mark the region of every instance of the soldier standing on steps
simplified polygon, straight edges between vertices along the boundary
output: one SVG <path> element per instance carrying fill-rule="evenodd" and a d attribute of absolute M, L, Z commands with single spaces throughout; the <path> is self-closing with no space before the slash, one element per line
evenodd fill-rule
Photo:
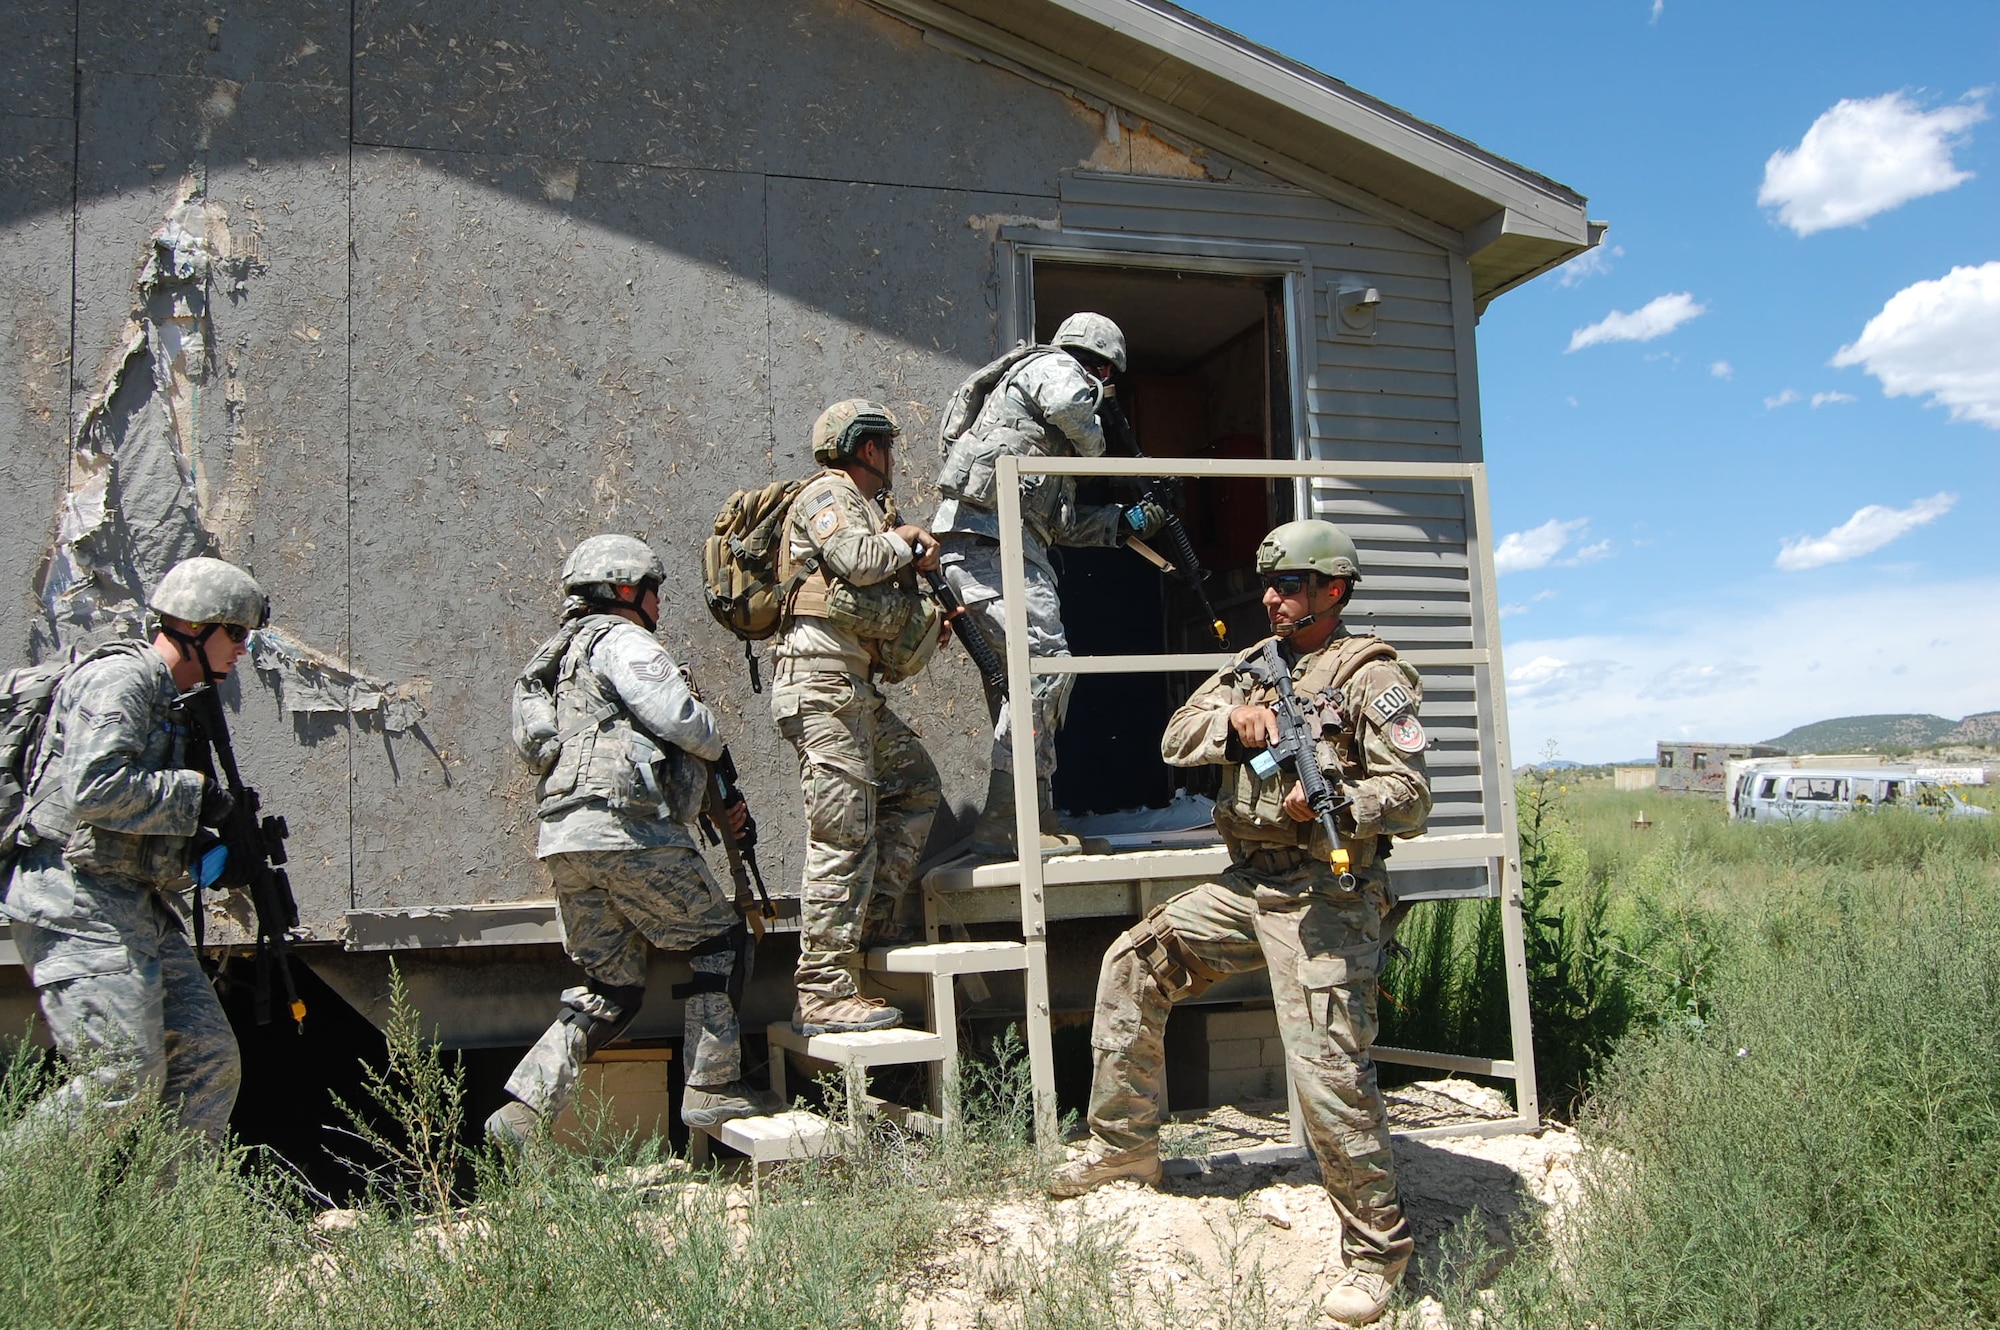
<path fill-rule="evenodd" d="M 808 825 L 794 1027 L 808 1035 L 889 1028 L 901 1022 L 898 1010 L 859 993 L 853 969 L 864 946 L 900 938 L 903 902 L 941 798 L 940 777 L 917 735 L 888 708 L 876 678 L 897 682 L 920 671 L 938 645 L 942 624 L 934 604 L 916 591 L 915 573 L 937 567 L 938 542 L 926 529 L 897 522 L 878 502 L 889 493 L 898 425 L 882 405 L 853 398 L 826 408 L 812 428 L 813 459 L 824 468 L 800 489 L 787 515 L 779 573 L 786 579 L 785 607 L 775 653 L 774 720 L 797 751 Z"/>
<path fill-rule="evenodd" d="M 682 1121 L 698 1129 L 769 1111 L 773 1106 L 741 1080 L 736 993 L 747 935 L 733 902 L 701 859 L 687 826 L 699 812 L 710 762 L 724 750 L 712 714 L 654 635 L 664 568 L 646 543 L 626 535 L 599 535 L 577 544 L 562 570 L 563 625 L 523 671 L 513 702 L 513 737 L 524 758 L 541 773 L 538 854 L 551 870 L 565 950 L 587 976 L 586 984 L 562 991 L 561 1012 L 505 1084 L 510 1100 L 487 1119 L 486 1132 L 496 1142 L 516 1146 L 569 1103 L 585 1060 L 628 1028 L 645 998 L 649 946 L 688 954 L 693 979 L 673 992 L 684 1001 L 685 1080 Z M 749 814 L 740 801 L 727 813 L 740 832 Z"/>
<path fill-rule="evenodd" d="M 1100 457 L 1107 449 L 1098 414 L 1109 378 L 1126 367 L 1126 339 L 1117 325 L 1104 315 L 1084 311 L 1064 320 L 1047 346 L 1019 346 L 979 371 L 957 390 L 940 425 L 945 456 L 938 483 L 944 496 L 933 522 L 942 544 L 943 575 L 984 632 L 1003 653 L 1007 628 L 1000 565 L 995 463 L 1000 454 Z M 1115 546 L 1131 535 L 1146 535 L 1165 521 L 1164 511 L 1151 504 L 1079 506 L 1073 476 L 1025 477 L 1022 488 L 1026 620 L 1031 657 L 1069 656 L 1050 546 Z M 1075 675 L 1038 675 L 1031 680 L 1029 707 L 1034 736 L 1041 849 L 1077 849 L 1081 841 L 1058 822 L 1052 795 L 1056 735 L 1064 721 Z M 1011 727 L 1020 722 L 1021 700 L 1004 698 L 989 686 L 987 699 L 994 726 L 991 773 L 983 812 L 974 829 L 973 852 L 997 858 L 1014 855 L 1015 821 Z"/>
<path fill-rule="evenodd" d="M 1220 877 L 1156 908 L 1115 943 L 1102 964 L 1092 1038 L 1095 1055 L 1087 1152 L 1057 1171 L 1049 1190 L 1068 1197 L 1121 1177 L 1157 1181 L 1165 1023 L 1171 1007 L 1230 974 L 1268 967 L 1276 1014 L 1305 1129 L 1341 1223 L 1345 1269 L 1322 1307 L 1332 1320 L 1357 1325 L 1379 1317 L 1414 1248 L 1396 1193 L 1390 1137 L 1372 1058 L 1383 921 L 1391 905 L 1383 860 L 1394 837 L 1420 834 L 1432 802 L 1421 757 L 1428 742 L 1416 714 L 1422 696 L 1417 674 L 1381 639 L 1348 633 L 1338 618 L 1361 574 L 1354 544 L 1330 522 L 1307 520 L 1284 524 L 1267 535 L 1256 553 L 1264 605 L 1298 698 L 1318 715 L 1320 763 L 1351 801 L 1338 815 L 1353 874 L 1347 882 L 1329 865 L 1333 848 L 1295 779 L 1284 770 L 1260 780 L 1250 761 L 1280 736 L 1270 704 L 1277 691 L 1250 668 L 1263 657 L 1263 642 L 1211 677 L 1169 721 L 1161 746 L 1169 764 L 1224 767 L 1214 818 L 1232 859 Z"/>
<path fill-rule="evenodd" d="M 269 621 L 269 600 L 249 573 L 217 558 L 184 559 L 164 576 L 148 601 L 157 629 L 150 642 L 119 641 L 97 649 L 67 676 L 52 699 L 48 734 L 24 804 L 26 848 L 0 906 L 59 1051 L 71 1059 L 87 1049 L 100 1059 L 44 1099 L 26 1121 L 76 1118 L 92 1105 L 111 1110 L 162 1102 L 175 1111 L 183 1128 L 223 1142 L 241 1079 L 240 1052 L 227 1018 L 187 938 L 182 891 L 189 887 L 189 844 L 199 827 L 219 828 L 235 805 L 227 790 L 191 768 L 181 695 L 201 684 L 217 685 L 244 653 L 249 634 Z"/>

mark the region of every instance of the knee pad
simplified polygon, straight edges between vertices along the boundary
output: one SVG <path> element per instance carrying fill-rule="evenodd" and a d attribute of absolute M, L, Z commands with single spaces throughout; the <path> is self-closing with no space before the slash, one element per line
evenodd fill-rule
<path fill-rule="evenodd" d="M 1170 1003 L 1197 996 L 1225 976 L 1200 960 L 1165 920 L 1163 910 L 1157 908 L 1125 935 L 1125 946 L 1145 970 L 1166 1001 Z"/>
<path fill-rule="evenodd" d="M 725 967 L 711 970 L 696 966 L 689 982 L 672 986 L 671 993 L 674 998 L 683 1000 L 698 993 L 717 992 L 727 994 L 733 1006 L 739 1006 L 748 974 L 752 943 L 748 928 L 740 923 L 702 942 L 688 952 L 690 958 L 716 957 L 726 960 Z"/>
<path fill-rule="evenodd" d="M 561 1000 L 565 1008 L 558 1019 L 581 1029 L 585 1038 L 587 1054 L 593 1054 L 621 1034 L 632 1022 L 643 1004 L 645 993 L 644 985 L 625 986 L 607 985 L 592 979 L 587 985 L 564 990 Z"/>

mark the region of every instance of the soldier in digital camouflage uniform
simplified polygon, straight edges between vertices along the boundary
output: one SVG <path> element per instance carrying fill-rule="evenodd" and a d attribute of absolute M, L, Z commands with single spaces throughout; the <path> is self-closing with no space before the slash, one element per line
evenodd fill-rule
<path fill-rule="evenodd" d="M 695 848 L 688 826 L 700 812 L 709 762 L 724 750 L 712 714 L 654 635 L 664 568 L 646 543 L 625 535 L 602 535 L 580 542 L 565 562 L 563 624 L 525 669 L 514 693 L 514 743 L 540 775 L 538 854 L 552 874 L 565 950 L 587 976 L 586 984 L 562 991 L 560 1014 L 512 1074 L 505 1087 L 512 1099 L 487 1119 L 487 1133 L 499 1143 L 517 1145 L 569 1103 L 585 1060 L 628 1027 L 644 1002 L 649 946 L 688 954 L 693 980 L 673 990 L 684 1002 L 684 1122 L 706 1128 L 773 1107 L 741 1079 L 739 1026 L 731 985 L 747 937 L 736 908 Z M 740 802 L 728 814 L 740 828 L 748 814 Z"/>
<path fill-rule="evenodd" d="M 1093 1139 L 1082 1157 L 1058 1170 L 1051 1192 L 1071 1196 L 1120 1177 L 1157 1181 L 1164 1028 L 1170 1007 L 1228 975 L 1268 966 L 1276 1013 L 1305 1129 L 1341 1223 L 1345 1269 L 1323 1306 L 1332 1319 L 1356 1325 L 1378 1317 L 1414 1246 L 1396 1195 L 1389 1131 L 1372 1061 L 1383 920 L 1391 905 L 1383 860 L 1393 837 L 1420 834 L 1430 811 L 1417 673 L 1378 638 L 1347 633 L 1338 616 L 1360 574 L 1353 543 L 1329 522 L 1286 523 L 1267 535 L 1256 555 L 1267 613 L 1292 671 L 1295 693 L 1318 715 L 1322 767 L 1343 781 L 1351 803 L 1338 815 L 1352 861 L 1353 887 L 1345 890 L 1330 863 L 1332 847 L 1291 774 L 1259 780 L 1249 760 L 1277 738 L 1272 688 L 1254 675 L 1262 643 L 1208 679 L 1167 724 L 1161 752 L 1173 766 L 1223 765 L 1215 819 L 1233 861 L 1222 876 L 1156 908 L 1114 944 L 1101 968 L 1092 1040 L 1096 1060 L 1088 1119 Z"/>
<path fill-rule="evenodd" d="M 789 508 L 780 567 L 788 594 L 775 652 L 774 719 L 798 753 L 808 827 L 794 1026 L 808 1034 L 888 1028 L 901 1021 L 898 1010 L 859 993 L 852 969 L 865 943 L 894 940 L 902 934 L 903 903 L 942 795 L 937 771 L 917 735 L 889 709 L 875 678 L 897 681 L 919 671 L 937 646 L 940 623 L 935 606 L 915 589 L 915 572 L 937 567 L 938 542 L 921 527 L 900 523 L 873 496 L 888 494 L 893 468 L 892 445 L 901 430 L 884 407 L 856 398 L 829 406 L 812 427 L 813 459 L 826 468 L 806 482 Z"/>
<path fill-rule="evenodd" d="M 1005 652 L 1006 626 L 1000 562 L 995 467 L 998 455 L 1102 457 L 1107 446 L 1098 414 L 1110 376 L 1126 367 L 1126 339 L 1114 321 L 1087 311 L 1065 318 L 1048 345 L 1018 348 L 978 372 L 959 389 L 941 422 L 940 443 L 945 455 L 938 483 L 944 497 L 933 519 L 945 578 L 997 649 Z M 1070 655 L 1049 550 L 1051 546 L 1115 546 L 1131 535 L 1146 535 L 1165 519 L 1156 504 L 1079 506 L 1073 476 L 1024 477 L 1022 498 L 1026 612 L 1030 654 L 1035 657 Z M 1062 830 L 1054 810 L 1051 781 L 1056 765 L 1055 738 L 1064 721 L 1075 675 L 1036 675 L 1030 683 L 1042 849 L 1075 848 L 1079 840 Z M 988 704 L 995 730 L 985 808 L 973 831 L 975 852 L 992 855 L 1012 854 L 1016 823 L 1012 776 L 1012 701 L 989 689 Z"/>
<path fill-rule="evenodd" d="M 25 848 L 1 905 L 56 1046 L 68 1058 L 90 1053 L 92 1065 L 51 1093 L 27 1121 L 74 1120 L 92 1107 L 114 1110 L 160 1102 L 174 1109 L 183 1128 L 223 1142 L 242 1075 L 238 1042 L 186 936 L 189 843 L 199 827 L 218 828 L 234 804 L 227 790 L 187 764 L 194 758 L 180 696 L 198 685 L 219 683 L 243 654 L 249 633 L 268 622 L 268 600 L 248 572 L 217 559 L 193 557 L 166 573 L 148 601 L 158 625 L 151 642 L 119 641 L 91 653 L 64 680 L 54 696 L 39 768 L 27 784 Z"/>

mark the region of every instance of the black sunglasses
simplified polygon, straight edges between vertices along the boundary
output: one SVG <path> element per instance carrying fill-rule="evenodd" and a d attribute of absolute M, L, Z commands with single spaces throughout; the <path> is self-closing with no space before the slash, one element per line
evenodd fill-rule
<path fill-rule="evenodd" d="M 219 625 L 233 643 L 240 645 L 246 642 L 248 637 L 253 630 L 243 625 L 229 623 Z"/>
<path fill-rule="evenodd" d="M 1261 582 L 1264 588 L 1277 591 L 1281 596 L 1296 596 L 1307 586 L 1310 574 L 1294 572 L 1261 575 Z"/>

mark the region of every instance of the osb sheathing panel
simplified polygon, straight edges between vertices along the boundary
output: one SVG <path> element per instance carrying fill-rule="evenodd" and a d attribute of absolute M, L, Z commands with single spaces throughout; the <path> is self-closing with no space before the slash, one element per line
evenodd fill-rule
<path fill-rule="evenodd" d="M 0 57 L 0 117 L 20 116 L 70 118 L 72 114 L 76 7 L 74 0 L 10 0 L 5 10 L 6 50 Z M 27 127 L 0 120 L 0 132 L 6 133 L 4 156 L 13 156 L 21 134 L 32 140 L 39 132 Z"/>
<path fill-rule="evenodd" d="M 806 470 L 805 427 L 826 402 L 851 394 L 883 398 L 905 419 L 897 491 L 909 517 L 929 517 L 936 411 L 966 371 L 998 351 L 996 225 L 1056 217 L 1058 173 L 1090 161 L 1108 141 L 1103 111 L 995 64 L 964 58 L 870 8 L 828 0 L 538 5 L 362 3 L 350 118 L 347 4 L 164 4 L 130 12 L 93 0 L 77 25 L 85 51 L 73 410 L 96 393 L 124 335 L 147 242 L 188 187 L 235 254 L 209 305 L 215 351 L 196 417 L 206 528 L 269 585 L 290 640 L 360 678 L 319 671 L 318 682 L 246 668 L 237 705 L 245 768 L 293 822 L 294 874 L 310 929 L 329 934 L 348 905 L 450 904 L 544 895 L 547 881 L 533 861 L 532 782 L 507 745 L 506 700 L 512 675 L 554 621 L 554 572 L 575 540 L 604 528 L 652 540 L 668 561 L 662 636 L 720 711 L 766 833 L 765 868 L 774 889 L 795 891 L 802 836 L 795 759 L 744 680 L 741 651 L 699 608 L 697 540 L 729 490 Z M 893 704 L 926 735 L 959 815 L 982 791 L 988 742 L 973 672 L 955 646 Z M 0 223 L 31 279 L 5 277 L 17 309 L 36 283 L 67 282 L 61 179 L 45 199 L 9 192 Z M 44 454 L 23 486 L 28 545 L 45 542 L 64 468 L 59 400 Z M 4 88 L 41 87 L 15 51 Z M 24 547 L 5 565 L 22 586 L 40 549 Z M 22 248 L 54 234 L 56 251 L 29 264 Z M 1139 170 L 1129 124 L 1114 151 Z M 363 710 L 296 714 L 301 701 Z"/>
<path fill-rule="evenodd" d="M 0 286 L 10 310 L 0 338 L 9 372 L 0 376 L 0 568 L 7 578 L 0 592 L 0 671 L 27 659 L 31 631 L 37 617 L 32 575 L 50 542 L 67 452 L 67 406 L 71 233 L 72 124 L 66 119 L 0 115 L 0 193 L 30 202 L 24 219 L 7 232 L 0 247 Z"/>

